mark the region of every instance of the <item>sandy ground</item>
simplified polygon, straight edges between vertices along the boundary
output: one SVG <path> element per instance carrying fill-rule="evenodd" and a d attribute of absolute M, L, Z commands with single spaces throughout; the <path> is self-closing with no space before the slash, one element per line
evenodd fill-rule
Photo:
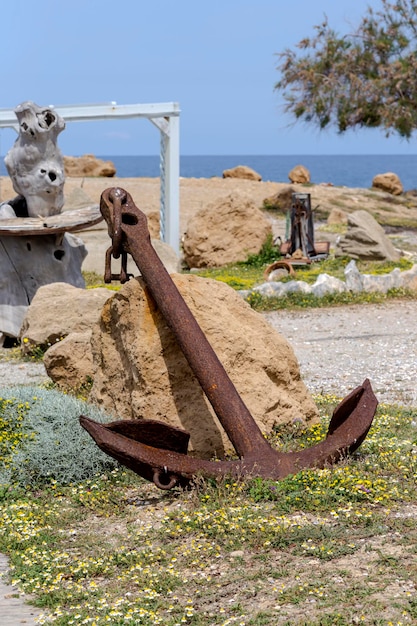
<path fill-rule="evenodd" d="M 280 183 L 217 178 L 213 177 L 209 179 L 180 178 L 180 232 L 184 233 L 189 218 L 204 206 L 218 198 L 231 194 L 249 195 L 257 205 L 262 206 L 263 200 L 277 192 Z M 139 208 L 147 214 L 159 210 L 160 196 L 160 178 L 67 178 L 65 184 L 65 192 L 66 204 L 64 209 L 71 208 L 73 198 L 75 198 L 78 190 L 82 190 L 86 198 L 95 204 L 99 203 L 101 193 L 109 187 L 119 186 L 128 191 Z M 0 180 L 0 202 L 16 196 L 9 178 L 3 176 Z"/>
<path fill-rule="evenodd" d="M 291 185 L 294 192 L 310 193 L 312 206 L 315 210 L 316 241 L 334 241 L 337 235 L 321 230 L 329 213 L 336 208 L 348 213 L 360 209 L 365 209 L 375 216 L 378 221 L 388 227 L 399 223 L 408 224 L 417 228 L 417 198 L 404 196 L 396 197 L 377 190 L 335 187 L 325 184 L 308 185 Z M 244 196 L 252 200 L 257 207 L 262 208 L 264 200 L 273 196 L 280 190 L 289 186 L 289 182 L 254 181 L 228 178 L 213 177 L 208 179 L 204 178 L 180 178 L 180 238 L 185 233 L 189 219 L 202 208 L 230 194 Z M 149 223 L 152 237 L 156 237 L 159 230 L 157 222 L 160 205 L 160 178 L 67 178 L 65 184 L 65 210 L 98 203 L 102 192 L 109 187 L 118 186 L 128 190 L 137 205 L 150 218 Z M 94 228 L 78 232 L 86 246 L 89 254 L 83 265 L 83 270 L 101 273 L 105 251 L 109 244 L 106 224 L 102 222 Z M 392 242 L 399 248 L 417 252 L 417 242 L 416 231 L 409 228 L 406 233 L 400 233 L 399 239 Z M 277 212 L 267 213 L 272 225 L 274 236 L 285 234 L 285 214 Z M 9 177 L 1 177 L 0 182 L 0 202 L 10 199 L 16 196 Z M 398 228 L 394 228 L 389 237 L 398 237 Z"/>

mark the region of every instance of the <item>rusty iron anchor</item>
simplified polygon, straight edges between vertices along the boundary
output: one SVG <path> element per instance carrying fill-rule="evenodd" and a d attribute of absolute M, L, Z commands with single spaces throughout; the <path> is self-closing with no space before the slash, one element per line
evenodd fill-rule
<path fill-rule="evenodd" d="M 365 438 L 371 426 L 378 402 L 367 379 L 342 400 L 334 411 L 325 440 L 311 447 L 294 452 L 284 453 L 274 449 L 267 441 L 241 398 L 213 349 L 152 246 L 145 214 L 139 210 L 128 193 L 121 188 L 109 188 L 102 193 L 100 204 L 101 212 L 107 223 L 112 245 L 106 253 L 105 281 L 109 283 L 112 279 L 127 280 L 125 255 L 131 254 L 155 302 L 175 336 L 188 362 L 239 456 L 237 461 L 208 461 L 187 455 L 189 433 L 156 420 L 120 420 L 106 424 L 98 423 L 84 416 L 80 416 L 80 422 L 102 450 L 146 479 L 153 481 L 160 489 L 169 489 L 177 485 L 185 487 L 194 476 L 200 474 L 211 477 L 230 476 L 258 476 L 275 480 L 308 468 L 324 468 L 357 449 Z M 111 255 L 122 258 L 122 269 L 119 275 L 111 274 Z"/>

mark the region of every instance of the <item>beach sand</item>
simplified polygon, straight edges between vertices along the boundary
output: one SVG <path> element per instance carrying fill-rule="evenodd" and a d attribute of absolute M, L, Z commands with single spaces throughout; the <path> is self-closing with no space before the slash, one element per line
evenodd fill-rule
<path fill-rule="evenodd" d="M 327 216 L 336 208 L 348 213 L 358 210 L 365 210 L 372 214 L 383 227 L 392 227 L 413 230 L 417 227 L 417 196 L 409 195 L 394 196 L 380 190 L 331 186 L 325 184 L 292 185 L 292 190 L 297 193 L 309 193 L 314 214 L 315 227 L 318 232 L 321 226 L 325 225 Z M 290 186 L 289 182 L 252 181 L 242 179 L 214 177 L 210 178 L 180 178 L 180 238 L 186 232 L 188 222 L 200 209 L 229 195 L 246 197 L 251 199 L 257 207 L 262 208 L 264 200 L 273 196 L 279 191 Z M 146 215 L 159 213 L 160 203 L 160 178 L 96 178 L 90 177 L 80 178 L 66 177 L 64 192 L 66 201 L 64 209 L 79 208 L 75 203 L 81 198 L 85 203 L 98 204 L 102 192 L 109 187 L 119 186 L 129 192 L 137 205 Z M 267 212 L 272 223 L 274 236 L 283 235 L 285 231 L 285 212 Z M 16 197 L 9 177 L 0 177 L 0 202 Z M 108 244 L 108 238 L 103 236 L 107 228 L 103 221 L 94 230 L 102 230 L 104 245 Z M 320 240 L 333 240 L 329 233 L 318 233 Z M 83 239 L 86 231 L 79 234 Z M 416 248 L 413 242 L 412 249 Z"/>
<path fill-rule="evenodd" d="M 292 184 L 295 193 L 311 193 L 311 203 L 313 208 L 319 207 L 321 213 L 328 214 L 334 208 L 339 208 L 347 212 L 363 209 L 368 210 L 381 224 L 389 224 L 394 219 L 408 219 L 417 220 L 417 197 L 404 195 L 393 196 L 379 190 L 343 187 L 337 187 L 321 184 L 302 185 Z M 184 234 L 189 218 L 200 209 L 222 197 L 239 194 L 249 196 L 261 209 L 264 199 L 272 196 L 281 189 L 290 185 L 288 181 L 277 182 L 244 180 L 242 179 L 214 177 L 210 178 L 180 178 L 180 233 Z M 120 186 L 130 193 L 138 207 L 147 214 L 159 210 L 160 186 L 160 178 L 78 178 L 66 177 L 64 192 L 66 199 L 70 201 L 74 191 L 81 189 L 94 205 L 98 203 L 102 192 L 109 187 Z M 16 197 L 9 177 L 0 177 L 0 202 Z M 65 208 L 71 208 L 68 204 Z"/>
<path fill-rule="evenodd" d="M 250 196 L 258 206 L 262 206 L 263 200 L 277 192 L 280 183 L 217 178 L 204 179 L 188 178 L 180 178 L 180 234 L 185 232 L 187 223 L 190 217 L 203 207 L 219 198 L 232 194 L 241 194 Z M 66 177 L 64 191 L 66 199 L 70 201 L 74 190 L 82 189 L 95 205 L 99 203 L 101 193 L 109 187 L 119 186 L 129 192 L 137 206 L 146 214 L 159 210 L 160 196 L 160 178 L 74 178 Z M 0 177 L 0 201 L 5 201 L 16 196 L 10 179 L 6 177 Z M 65 209 L 70 208 L 66 203 Z"/>

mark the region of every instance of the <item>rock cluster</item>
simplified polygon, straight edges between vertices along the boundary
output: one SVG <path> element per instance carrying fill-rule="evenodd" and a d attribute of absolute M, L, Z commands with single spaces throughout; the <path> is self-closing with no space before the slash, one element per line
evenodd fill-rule
<path fill-rule="evenodd" d="M 375 291 L 385 293 L 391 289 L 402 288 L 417 291 L 417 264 L 410 269 L 402 272 L 398 267 L 388 274 L 376 275 L 360 274 L 355 261 L 354 259 L 345 267 L 345 281 L 324 273 L 319 275 L 314 284 L 309 284 L 304 281 L 293 280 L 283 283 L 272 280 L 255 287 L 251 290 L 243 290 L 239 293 L 246 298 L 255 292 L 265 296 L 282 297 L 292 293 L 311 294 L 318 297 L 322 297 L 327 294 L 348 291 L 355 293 Z"/>
<path fill-rule="evenodd" d="M 74 291 L 66 285 L 58 286 L 58 293 L 66 293 L 67 303 L 57 297 L 57 306 L 52 306 L 50 286 L 41 288 L 25 327 L 24 342 L 32 344 L 34 340 L 53 343 L 56 337 L 68 333 L 65 339 L 54 343 L 45 353 L 45 365 L 49 376 L 63 387 L 78 387 L 90 378 L 94 380 L 90 400 L 121 418 L 158 419 L 183 428 L 191 433 L 191 445 L 194 452 L 203 456 L 222 455 L 232 447 L 175 339 L 140 279 L 133 279 L 111 297 L 107 290 Z M 264 319 L 262 315 L 253 311 L 233 289 L 220 282 L 191 275 L 173 275 L 174 281 L 262 431 L 268 434 L 276 424 L 295 420 L 308 421 L 317 419 L 317 410 L 301 378 L 297 361 L 291 346 Z M 47 331 L 48 323 L 43 323 L 42 301 L 45 310 L 50 310 L 51 331 Z M 73 309 L 74 325 L 65 315 L 69 308 Z M 63 326 L 67 330 L 59 330 L 59 320 Z M 86 311 L 91 306 L 88 319 Z"/>
<path fill-rule="evenodd" d="M 76 388 L 87 382 L 93 373 L 93 368 L 90 341 L 92 328 L 98 319 L 103 306 L 107 299 L 112 296 L 112 292 L 105 288 L 98 288 L 89 290 L 77 288 L 66 283 L 53 283 L 39 288 L 28 309 L 20 333 L 23 353 L 30 353 L 34 347 L 48 348 L 44 357 L 44 363 L 47 373 L 57 384 L 67 388 Z"/>
<path fill-rule="evenodd" d="M 272 231 L 271 223 L 263 213 L 249 197 L 237 194 L 230 194 L 204 207 L 190 218 L 183 240 L 183 250 L 184 260 L 189 268 L 218 267 L 226 264 L 245 260 L 249 254 L 257 254 Z"/>

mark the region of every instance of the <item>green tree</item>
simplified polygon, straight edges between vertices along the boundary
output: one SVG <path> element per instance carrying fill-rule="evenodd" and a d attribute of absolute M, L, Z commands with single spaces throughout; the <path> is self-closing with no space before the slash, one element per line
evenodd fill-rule
<path fill-rule="evenodd" d="M 329 125 L 335 125 L 341 133 L 350 128 L 377 127 L 384 129 L 388 136 L 395 132 L 408 139 L 417 127 L 417 0 L 382 0 L 378 11 L 368 7 L 363 18 L 354 32 L 342 36 L 330 27 L 326 17 L 323 23 L 315 27 L 315 37 L 302 39 L 297 45 L 298 51 L 287 49 L 278 55 L 280 62 L 277 69 L 281 72 L 281 77 L 274 88 L 282 92 L 286 102 L 285 109 L 297 119 L 312 123 L 322 129 Z"/>

